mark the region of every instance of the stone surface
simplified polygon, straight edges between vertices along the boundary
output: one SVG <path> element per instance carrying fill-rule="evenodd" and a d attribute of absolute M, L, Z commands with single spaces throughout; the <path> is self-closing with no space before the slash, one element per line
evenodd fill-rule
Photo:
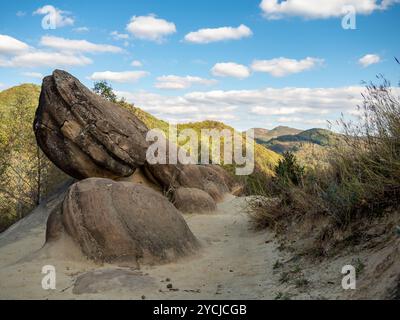
<path fill-rule="evenodd" d="M 96 261 L 113 263 L 156 264 L 173 261 L 180 257 L 191 254 L 198 248 L 199 244 L 179 212 L 164 196 L 145 186 L 126 182 L 117 182 L 107 179 L 94 178 L 84 180 L 73 185 L 69 190 L 63 202 L 61 210 L 54 211 L 48 221 L 47 230 L 48 237 L 47 242 L 58 238 L 60 232 L 66 232 L 80 247 L 83 253 L 89 258 Z"/>
<path fill-rule="evenodd" d="M 68 174 L 78 179 L 93 177 L 104 177 L 111 178 L 129 176 L 133 174 L 136 168 L 142 166 L 145 162 L 148 145 L 145 138 L 148 129 L 136 116 L 121 107 L 106 100 L 95 94 L 79 82 L 80 81 L 65 71 L 55 70 L 52 76 L 46 77 L 43 81 L 39 104 L 34 122 L 34 129 L 38 144 L 51 161 Z"/>
<path fill-rule="evenodd" d="M 182 187 L 185 188 L 193 188 L 202 190 L 210 194 L 216 201 L 220 201 L 225 193 L 229 193 L 234 183 L 225 170 L 217 166 L 211 165 L 150 165 L 146 164 L 144 171 L 147 177 L 161 185 L 166 191 L 171 190 L 175 190 Z"/>
<path fill-rule="evenodd" d="M 65 71 L 55 70 L 52 75 L 45 78 L 43 82 L 39 105 L 34 122 L 34 129 L 38 144 L 51 161 L 66 173 L 77 179 L 84 179 L 94 177 L 133 181 L 141 174 L 142 183 L 150 185 L 156 190 L 173 193 L 179 187 L 200 189 L 206 192 L 216 201 L 220 201 L 223 195 L 231 191 L 234 183 L 226 171 L 218 166 L 212 165 L 150 164 L 146 159 L 146 153 L 151 143 L 145 141 L 148 129 L 135 115 L 119 106 L 108 101 L 95 94 L 83 85 L 75 78 Z M 166 140 L 165 148 L 169 149 L 169 144 Z"/>
<path fill-rule="evenodd" d="M 74 283 L 73 293 L 78 295 L 85 294 L 93 294 L 106 292 L 114 290 L 130 290 L 135 292 L 151 287 L 153 287 L 155 291 L 157 288 L 154 279 L 148 276 L 143 275 L 141 272 L 121 269 L 106 269 L 104 270 L 100 270 L 90 271 L 79 276 Z"/>
<path fill-rule="evenodd" d="M 182 187 L 177 189 L 174 193 L 173 202 L 176 207 L 183 213 L 203 213 L 212 212 L 217 209 L 216 204 L 213 198 L 209 194 L 202 190 L 193 188 L 184 188 Z"/>

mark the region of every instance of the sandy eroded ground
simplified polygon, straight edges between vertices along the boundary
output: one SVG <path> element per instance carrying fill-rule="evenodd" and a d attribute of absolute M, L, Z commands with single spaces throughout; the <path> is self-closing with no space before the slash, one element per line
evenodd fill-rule
<path fill-rule="evenodd" d="M 256 232 L 251 228 L 245 209 L 247 204 L 246 199 L 229 196 L 218 208 L 216 213 L 204 215 L 186 215 L 185 219 L 193 232 L 201 241 L 203 249 L 197 254 L 172 264 L 157 266 L 142 266 L 140 270 L 110 265 L 96 265 L 82 257 L 79 251 L 70 239 L 64 239 L 55 245 L 43 247 L 45 236 L 45 224 L 49 211 L 57 201 L 57 197 L 45 205 L 40 206 L 29 216 L 4 233 L 0 235 L 0 299 L 274 299 L 278 298 L 305 299 L 322 299 L 337 298 L 342 294 L 340 269 L 345 260 L 318 266 L 297 266 L 289 253 L 280 251 L 271 233 L 265 232 Z M 48 291 L 42 289 L 41 282 L 43 276 L 41 272 L 44 265 L 54 265 L 57 272 L 57 289 Z M 282 262 L 282 266 L 278 266 L 277 261 Z"/>

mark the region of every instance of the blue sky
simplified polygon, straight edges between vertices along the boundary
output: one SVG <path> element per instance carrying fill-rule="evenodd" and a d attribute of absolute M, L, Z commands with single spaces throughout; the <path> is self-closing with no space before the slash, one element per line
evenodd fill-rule
<path fill-rule="evenodd" d="M 96 79 L 104 79 L 111 83 L 117 93 L 157 116 L 173 122 L 194 121 L 208 119 L 220 120 L 242 130 L 252 127 L 271 128 L 278 125 L 286 125 L 301 128 L 326 127 L 326 120 L 336 120 L 342 112 L 350 117 L 360 101 L 361 80 L 374 80 L 376 74 L 381 73 L 394 82 L 398 83 L 400 67 L 394 63 L 394 56 L 400 57 L 400 45 L 397 34 L 400 26 L 400 6 L 397 0 L 288 0 L 283 2 L 274 0 L 186 0 L 179 0 L 49 1 L 19 1 L 1 3 L 0 22 L 0 89 L 27 82 L 41 83 L 41 77 L 50 74 L 55 67 L 68 70 L 90 88 Z M 356 13 L 356 30 L 342 29 L 343 5 L 353 5 Z M 42 29 L 42 20 L 47 14 L 56 12 L 56 29 Z"/>

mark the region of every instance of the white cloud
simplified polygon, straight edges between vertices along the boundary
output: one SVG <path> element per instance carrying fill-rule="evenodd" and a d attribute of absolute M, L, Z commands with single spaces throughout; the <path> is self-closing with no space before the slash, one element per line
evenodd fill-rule
<path fill-rule="evenodd" d="M 68 53 L 51 52 L 41 51 L 34 51 L 25 53 L 18 55 L 14 57 L 10 60 L 4 61 L 0 61 L 0 66 L 5 67 L 26 67 L 30 68 L 39 67 L 50 67 L 54 68 L 58 67 L 75 66 L 84 66 L 92 63 L 92 60 L 82 55 L 75 55 Z"/>
<path fill-rule="evenodd" d="M 73 31 L 77 33 L 85 33 L 90 31 L 91 30 L 87 27 L 77 27 L 79 28 L 74 28 Z"/>
<path fill-rule="evenodd" d="M 250 28 L 249 28 L 243 24 L 236 28 L 230 27 L 213 28 L 201 29 L 195 32 L 191 32 L 185 36 L 185 41 L 200 44 L 205 44 L 213 42 L 223 41 L 230 40 L 238 40 L 242 38 L 249 37 L 253 34 Z"/>
<path fill-rule="evenodd" d="M 364 68 L 370 66 L 370 65 L 379 63 L 381 60 L 380 56 L 375 54 L 368 54 L 359 59 L 358 63 L 364 67 Z"/>
<path fill-rule="evenodd" d="M 23 72 L 22 75 L 28 77 L 41 79 L 44 78 L 43 74 L 42 74 L 38 72 Z"/>
<path fill-rule="evenodd" d="M 299 123 L 308 124 L 306 125 L 321 126 L 328 126 L 329 124 L 327 120 L 321 119 L 302 119 Z"/>
<path fill-rule="evenodd" d="M 351 110 L 355 110 L 357 105 L 362 103 L 361 92 L 365 91 L 363 87 L 344 87 L 342 88 L 283 88 L 279 89 L 269 88 L 250 90 L 233 90 L 227 91 L 219 90 L 200 92 L 191 92 L 184 95 L 173 96 L 150 93 L 145 91 L 131 92 L 117 92 L 119 97 L 124 97 L 138 106 L 162 119 L 170 119 L 172 114 L 177 122 L 189 119 L 196 120 L 214 119 L 219 120 L 232 120 L 239 119 L 243 121 L 251 117 L 251 123 L 265 119 L 272 120 L 276 117 L 285 118 L 304 118 L 310 125 L 312 120 L 316 126 L 318 121 L 334 120 L 340 117 L 340 112 L 347 113 Z"/>
<path fill-rule="evenodd" d="M 43 15 L 54 14 L 55 16 L 55 21 L 56 27 L 60 28 L 61 27 L 70 26 L 74 25 L 74 19 L 71 17 L 69 12 L 63 11 L 58 9 L 51 5 L 46 5 L 36 10 L 33 14 L 36 15 Z"/>
<path fill-rule="evenodd" d="M 26 12 L 22 11 L 18 11 L 16 14 L 17 17 L 22 17 L 26 16 Z"/>
<path fill-rule="evenodd" d="M 87 57 L 81 54 L 71 52 L 74 50 L 59 52 L 40 50 L 29 46 L 25 43 L 18 40 L 7 35 L 0 35 L 0 67 L 24 67 L 28 68 L 43 67 L 50 67 L 54 68 L 58 67 L 77 66 L 84 66 L 92 63 L 93 61 Z M 61 45 L 58 49 L 64 49 Z M 87 49 L 83 46 L 83 52 Z M 61 38 L 53 38 L 56 39 L 63 39 Z M 71 49 L 73 47 L 71 42 Z M 47 37 L 51 39 L 52 37 Z M 87 43 L 82 43 L 83 45 Z"/>
<path fill-rule="evenodd" d="M 100 80 L 104 80 L 121 83 L 134 82 L 138 81 L 140 79 L 149 75 L 149 73 L 144 71 L 130 71 L 116 72 L 106 71 L 104 72 L 97 72 L 93 73 L 90 77 L 90 79 L 96 81 Z"/>
<path fill-rule="evenodd" d="M 10 36 L 0 34 L 0 54 L 16 54 L 27 51 L 30 47 L 25 43 Z"/>
<path fill-rule="evenodd" d="M 323 19 L 335 17 L 340 17 L 344 15 L 343 8 L 346 6 L 353 6 L 358 14 L 364 15 L 368 15 L 378 10 L 385 10 L 392 5 L 399 2 L 398 0 L 316 0 L 263 0 L 260 4 L 260 8 L 261 8 L 265 17 L 269 19 L 279 19 L 291 16 L 296 16 L 308 19 Z"/>
<path fill-rule="evenodd" d="M 0 56 L 0 67 L 25 67 L 29 68 L 42 67 L 51 67 L 84 66 L 92 63 L 93 61 L 85 56 L 80 54 L 74 54 L 71 52 L 56 52 L 40 50 L 29 46 L 27 44 L 7 35 L 0 35 L 0 55 L 7 55 L 6 59 Z"/>
<path fill-rule="evenodd" d="M 43 46 L 49 47 L 58 50 L 72 52 L 72 51 L 81 52 L 88 52 L 93 53 L 104 52 L 108 52 L 115 53 L 122 52 L 122 49 L 116 46 L 103 44 L 95 44 L 86 40 L 75 40 L 67 39 L 59 37 L 51 36 L 42 36 L 40 43 Z"/>
<path fill-rule="evenodd" d="M 233 77 L 237 78 L 242 79 L 246 78 L 250 76 L 250 72 L 249 68 L 243 65 L 231 62 L 227 62 L 225 63 L 219 63 L 215 64 L 211 71 L 214 76 L 225 77 Z"/>
<path fill-rule="evenodd" d="M 176 123 L 200 121 L 210 119 L 218 121 L 234 120 L 237 119 L 236 115 L 232 112 L 237 108 L 233 107 L 225 107 L 217 108 L 213 106 L 198 104 L 194 103 L 193 106 L 186 96 L 178 96 L 174 97 L 161 95 L 143 91 L 135 92 L 123 92 L 115 91 L 118 97 L 123 97 L 153 115 L 171 123 Z"/>
<path fill-rule="evenodd" d="M 156 88 L 163 89 L 170 89 L 174 90 L 185 89 L 189 88 L 193 85 L 213 85 L 218 81 L 211 79 L 206 79 L 198 77 L 188 76 L 183 77 L 174 75 L 169 75 L 167 76 L 162 76 L 157 78 L 157 82 L 155 85 Z"/>
<path fill-rule="evenodd" d="M 166 36 L 170 35 L 176 32 L 176 27 L 173 22 L 169 22 L 163 19 L 158 18 L 154 15 L 149 15 L 147 16 L 133 16 L 130 22 L 127 26 L 126 29 L 133 34 L 136 38 L 153 41 L 160 42 L 164 40 Z"/>
<path fill-rule="evenodd" d="M 251 67 L 253 71 L 259 72 L 263 72 L 268 73 L 275 77 L 282 77 L 291 74 L 297 73 L 311 69 L 322 64 L 324 59 L 314 58 L 308 57 L 302 60 L 298 60 L 285 58 L 279 58 L 268 60 L 255 60 Z"/>
<path fill-rule="evenodd" d="M 116 40 L 124 40 L 129 39 L 129 35 L 127 34 L 120 33 L 116 31 L 114 31 L 109 34 Z"/>
<path fill-rule="evenodd" d="M 136 67 L 141 67 L 143 66 L 142 62 L 138 60 L 135 60 L 131 62 L 131 66 Z"/>
<path fill-rule="evenodd" d="M 306 113 L 321 114 L 325 114 L 329 112 L 325 109 L 317 110 L 311 107 L 280 107 L 271 109 L 271 108 L 259 106 L 256 106 L 251 108 L 251 112 L 258 115 L 263 115 L 267 116 L 276 115 L 284 115 L 301 114 Z"/>
<path fill-rule="evenodd" d="M 276 120 L 280 123 L 302 124 L 304 125 L 304 124 L 316 126 L 323 126 L 328 124 L 327 121 L 328 120 L 318 119 L 308 119 L 301 117 L 281 117 Z"/>

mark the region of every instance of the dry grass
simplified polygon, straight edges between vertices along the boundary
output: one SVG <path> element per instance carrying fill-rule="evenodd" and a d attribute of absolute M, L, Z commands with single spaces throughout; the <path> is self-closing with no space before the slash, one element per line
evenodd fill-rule
<path fill-rule="evenodd" d="M 359 109 L 360 116 L 358 121 L 349 122 L 342 119 L 338 121 L 343 130 L 344 141 L 333 148 L 329 152 L 329 165 L 315 166 L 301 172 L 301 179 L 282 179 L 282 176 L 290 177 L 294 174 L 284 165 L 277 169 L 277 175 L 273 178 L 261 180 L 254 184 L 252 190 L 257 196 L 250 202 L 251 217 L 256 227 L 263 228 L 285 229 L 289 222 L 308 219 L 318 221 L 318 217 L 325 217 L 329 222 L 324 228 L 319 230 L 319 235 L 314 238 L 319 241 L 324 241 L 334 234 L 336 230 L 356 230 L 360 221 L 371 219 L 375 219 L 383 215 L 394 211 L 400 207 L 400 99 L 391 88 L 390 83 L 381 77 L 381 84 L 377 85 L 371 83 L 366 86 L 366 91 L 363 95 L 364 100 Z M 358 237 L 355 231 L 347 238 Z M 282 175 L 282 168 L 289 171 Z M 277 199 L 273 201 L 267 199 L 272 197 Z"/>

